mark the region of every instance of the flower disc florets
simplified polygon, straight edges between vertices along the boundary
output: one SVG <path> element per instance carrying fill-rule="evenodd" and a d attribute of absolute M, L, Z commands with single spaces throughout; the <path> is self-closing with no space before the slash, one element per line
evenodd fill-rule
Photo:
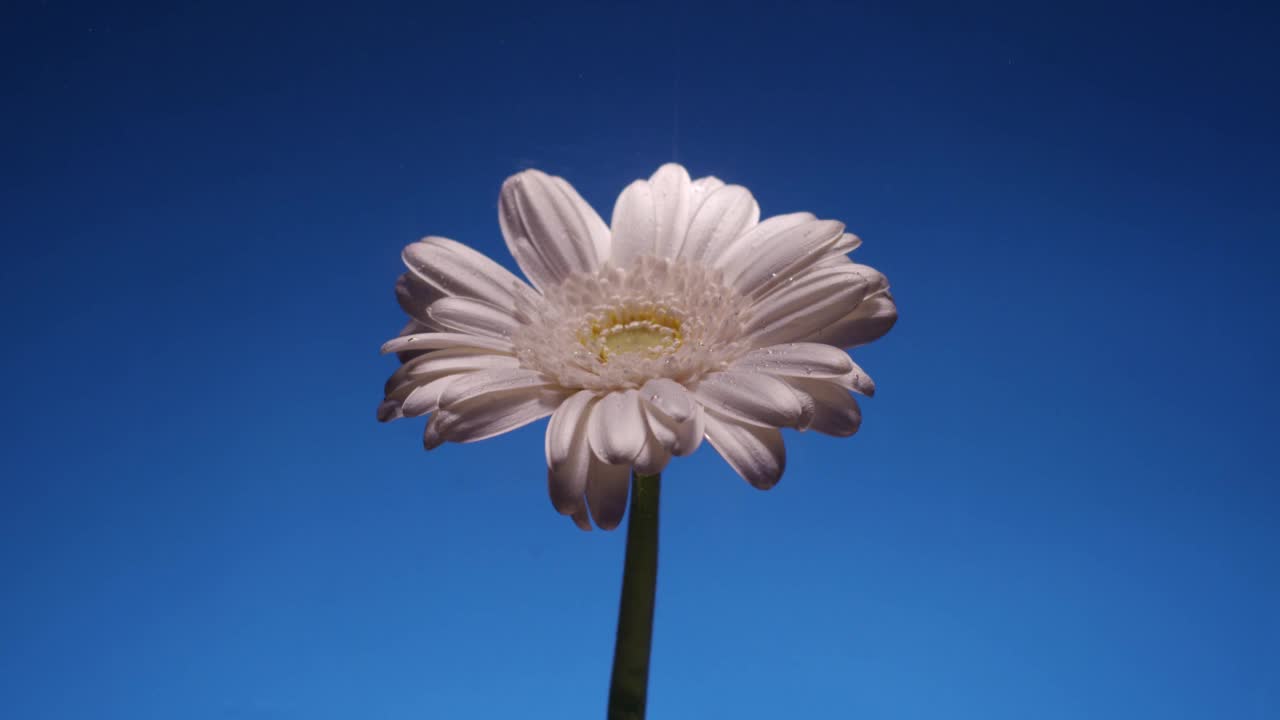
<path fill-rule="evenodd" d="M 691 262 L 643 256 L 624 269 L 607 265 L 596 273 L 576 273 L 545 293 L 543 304 L 528 313 L 529 319 L 511 338 L 521 365 L 552 377 L 563 387 L 602 390 L 637 388 L 652 378 L 668 378 L 684 384 L 722 369 L 746 350 L 739 340 L 748 304 L 741 294 L 723 284 L 719 272 Z"/>

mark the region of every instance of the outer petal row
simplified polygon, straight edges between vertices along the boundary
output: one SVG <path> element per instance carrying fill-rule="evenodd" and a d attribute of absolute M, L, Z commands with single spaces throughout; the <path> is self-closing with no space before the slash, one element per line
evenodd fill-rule
<path fill-rule="evenodd" d="M 728 186 L 713 176 L 692 181 L 683 166 L 672 163 L 661 166 L 648 180 L 636 180 L 621 193 L 615 205 L 611 222 L 612 238 L 609 259 L 614 265 L 625 266 L 637 257 L 651 255 L 666 258 L 678 257 L 699 261 L 712 257 L 759 221 L 759 208 L 749 191 L 739 186 Z"/>
<path fill-rule="evenodd" d="M 560 514 L 572 515 L 584 504 L 591 453 L 585 430 L 586 422 L 597 398 L 593 392 L 584 390 L 573 395 L 560 406 L 551 417 L 546 434 L 546 449 L 549 493 L 553 505 Z"/>
<path fill-rule="evenodd" d="M 456 296 L 483 301 L 511 313 L 535 300 L 534 291 L 523 281 L 483 254 L 456 241 L 438 237 L 429 237 L 406 247 L 402 253 L 403 262 L 415 276 L 443 296 Z"/>
<path fill-rule="evenodd" d="M 566 181 L 532 169 L 513 176 L 504 182 L 499 199 L 499 222 L 509 250 L 533 285 L 544 291 L 560 282 L 571 273 L 595 271 L 599 266 L 604 251 L 608 246 L 608 229 L 596 213 Z"/>
<path fill-rule="evenodd" d="M 818 267 L 800 278 L 757 301 L 744 330 L 754 344 L 764 346 L 801 341 L 813 341 L 836 345 L 841 343 L 826 341 L 825 336 L 830 327 L 857 310 L 869 299 L 887 290 L 887 281 L 881 273 L 868 266 L 849 263 L 839 265 Z"/>
<path fill-rule="evenodd" d="M 442 391 L 439 400 L 439 408 L 428 423 L 424 436 L 424 446 L 431 450 L 446 441 L 465 443 L 485 439 L 510 431 L 551 414 L 568 394 L 536 371 L 516 367 L 477 371 L 461 377 Z"/>

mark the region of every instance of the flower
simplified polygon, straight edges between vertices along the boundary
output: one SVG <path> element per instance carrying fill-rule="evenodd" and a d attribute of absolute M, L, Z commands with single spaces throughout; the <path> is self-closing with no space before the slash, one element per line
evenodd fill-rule
<path fill-rule="evenodd" d="M 424 436 L 425 447 L 487 439 L 550 415 L 545 442 L 550 497 L 555 508 L 583 528 L 615 529 L 625 512 L 631 473 L 659 473 L 672 457 L 691 454 L 705 438 L 739 475 L 760 490 L 776 485 L 786 464 L 781 427 L 847 437 L 858 430 L 862 414 L 851 392 L 871 396 L 875 385 L 844 350 L 882 337 L 898 317 L 884 274 L 847 258 L 861 241 L 839 222 L 800 212 L 759 220 L 759 207 L 747 189 L 709 177 L 692 180 L 682 166 L 669 163 L 621 192 L 608 226 L 565 180 L 529 169 L 506 180 L 499 196 L 499 221 L 506 242 L 528 283 L 477 251 L 450 239 L 430 236 L 405 248 L 402 257 L 408 269 L 395 286 L 400 305 L 413 320 L 382 351 L 398 353 L 403 363 L 387 382 L 379 420 L 431 414 Z"/>

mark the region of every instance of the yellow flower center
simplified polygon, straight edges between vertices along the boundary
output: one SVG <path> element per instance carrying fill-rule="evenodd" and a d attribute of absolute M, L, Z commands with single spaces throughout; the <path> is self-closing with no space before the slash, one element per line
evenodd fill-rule
<path fill-rule="evenodd" d="M 682 340 L 680 319 L 658 309 L 649 307 L 632 309 L 612 309 L 593 319 L 588 332 L 580 340 L 585 347 L 593 351 L 604 364 L 618 355 L 638 355 L 646 357 L 660 357 L 669 354 L 679 347 Z"/>

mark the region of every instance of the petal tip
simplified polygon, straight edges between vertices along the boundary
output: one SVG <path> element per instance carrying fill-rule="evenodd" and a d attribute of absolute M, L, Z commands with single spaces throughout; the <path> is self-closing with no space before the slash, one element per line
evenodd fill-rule
<path fill-rule="evenodd" d="M 378 422 L 385 423 L 397 419 L 399 416 L 401 405 L 398 401 L 390 400 L 384 400 L 377 406 L 376 417 Z"/>
<path fill-rule="evenodd" d="M 438 422 L 439 414 L 433 416 L 426 426 L 423 436 L 423 446 L 425 450 L 430 451 L 435 449 L 442 445 L 445 440 L 438 427 Z"/>

